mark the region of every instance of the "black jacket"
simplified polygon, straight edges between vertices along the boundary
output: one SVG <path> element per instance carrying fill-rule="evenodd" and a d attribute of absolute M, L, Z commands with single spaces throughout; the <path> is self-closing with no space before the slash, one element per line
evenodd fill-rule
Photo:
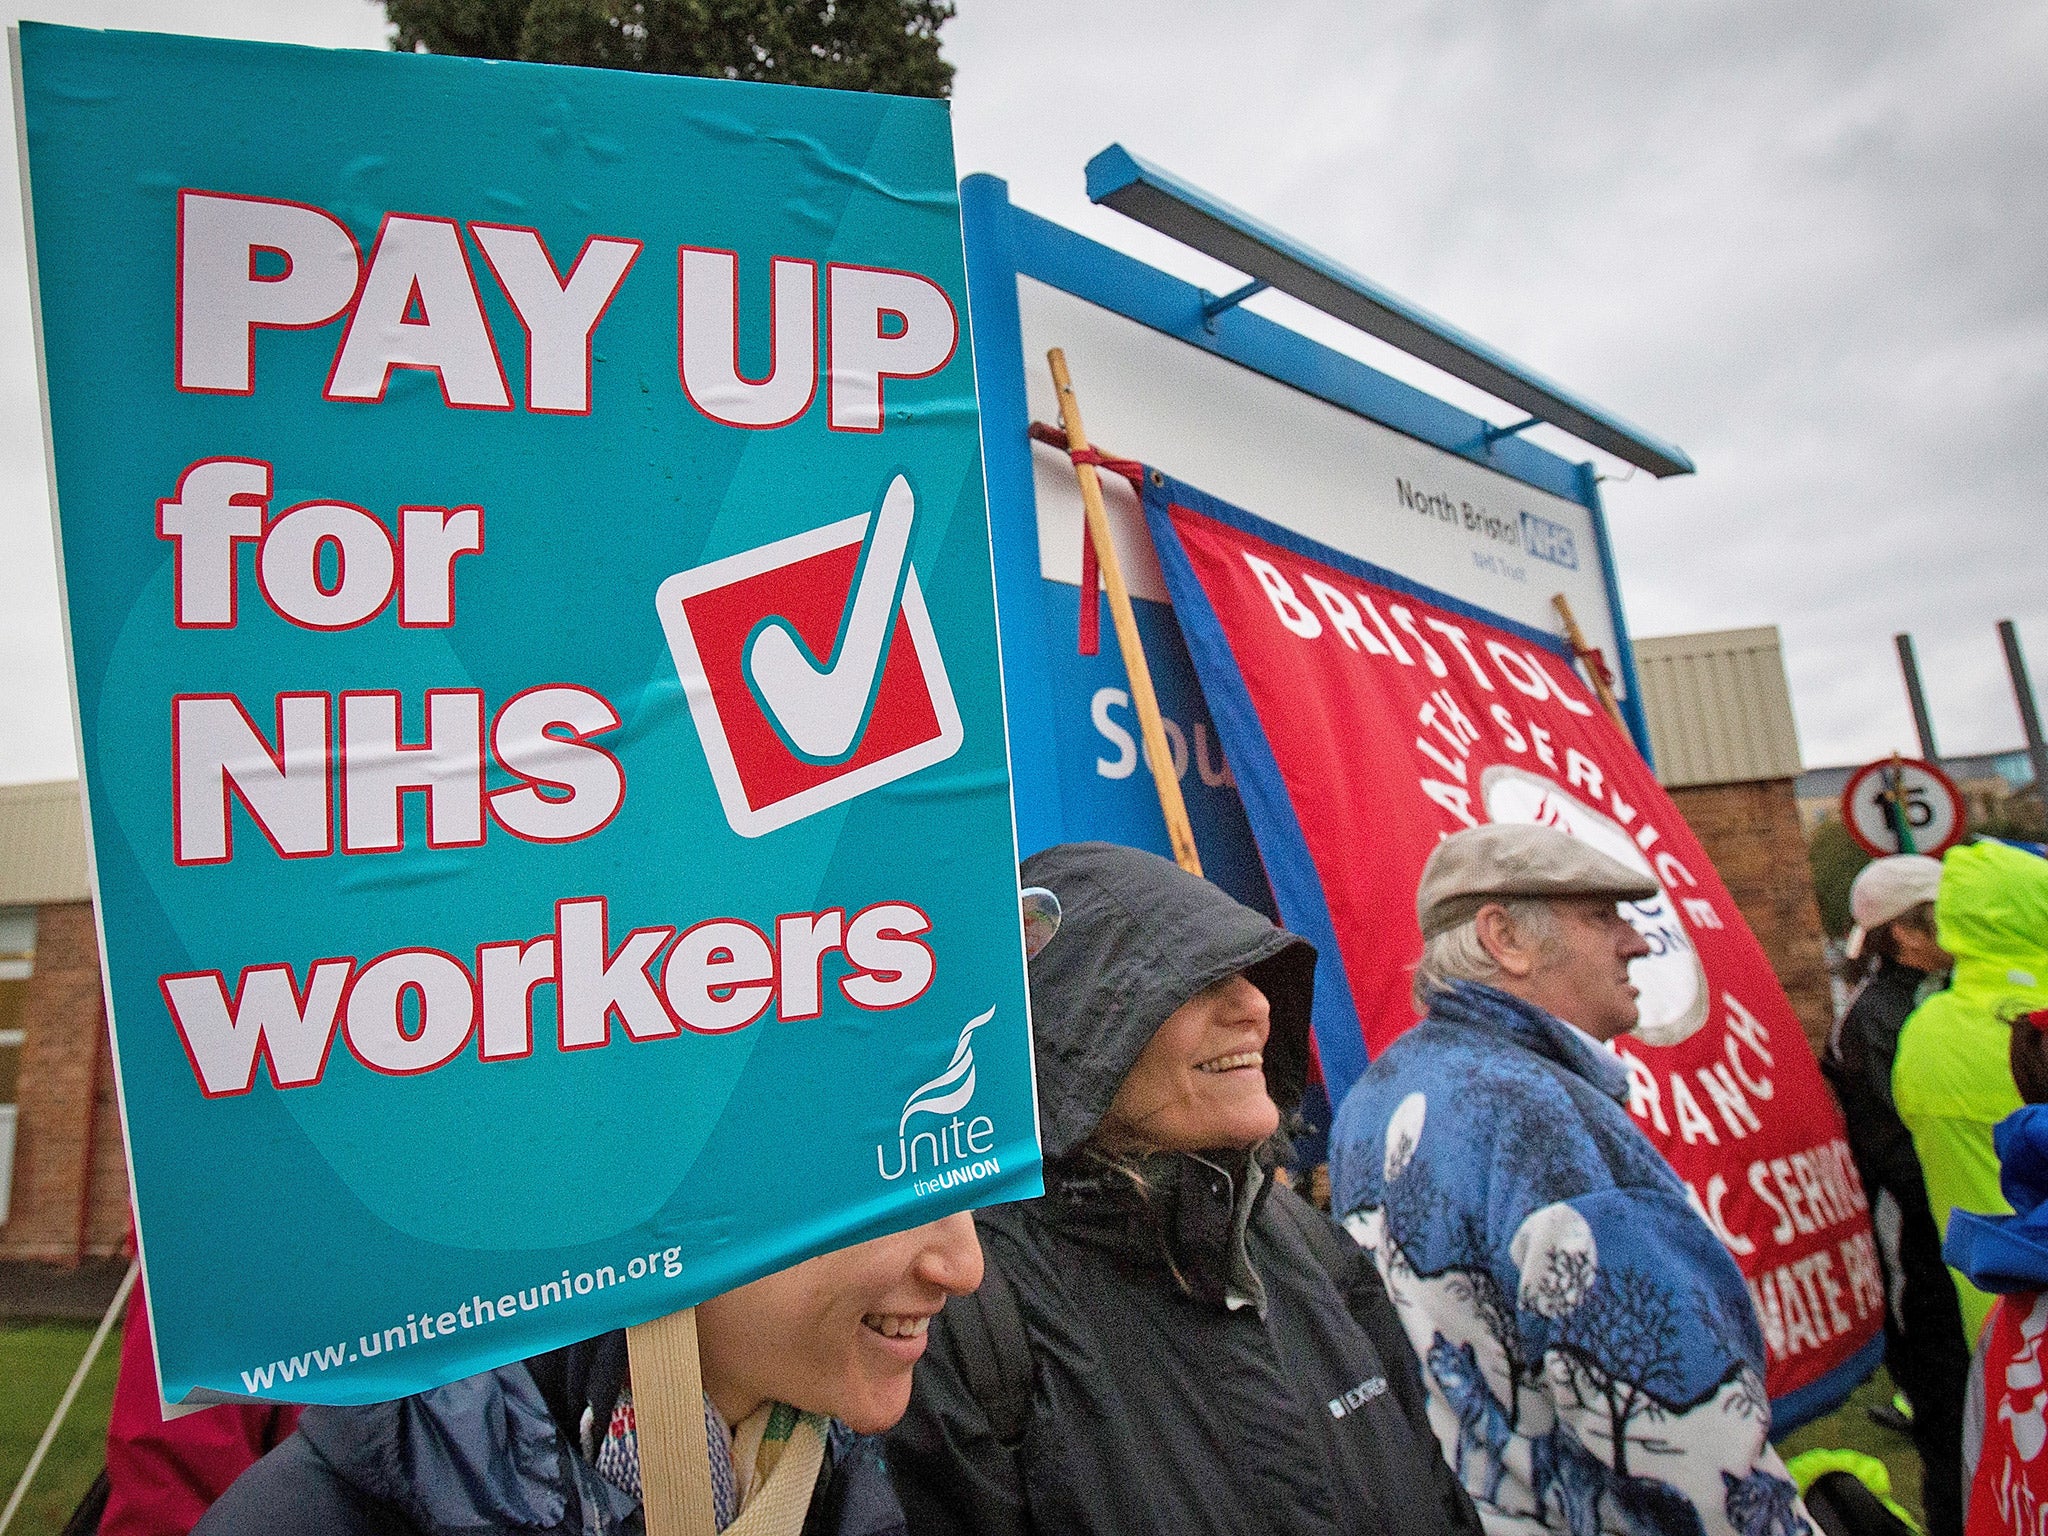
<path fill-rule="evenodd" d="M 625 1335 L 616 1333 L 400 1400 L 357 1408 L 309 1408 L 292 1435 L 239 1477 L 196 1527 L 194 1536 L 559 1536 L 638 1536 L 644 1527 L 638 1502 L 602 1479 L 577 1449 L 585 1416 L 602 1430 L 625 1380 Z M 903 1536 L 902 1517 L 873 1437 L 853 1436 L 835 1423 L 803 1536 Z"/>
<path fill-rule="evenodd" d="M 1313 950 L 1211 887 L 1151 855 L 1103 845 L 1066 845 L 1026 861 L 1024 881 L 1055 891 L 1066 913 L 1060 933 L 1030 967 L 1048 1194 L 981 1214 L 985 1257 L 1013 1286 L 1032 1358 L 1031 1409 L 1018 1446 L 1002 1444 L 963 1369 L 957 1308 L 935 1320 L 908 1416 L 888 1438 L 888 1459 L 914 1536 L 1082 1533 L 1478 1533 L 1480 1523 L 1430 1435 L 1417 1366 L 1370 1259 L 1244 1152 L 1154 1155 L 1119 1171 L 1083 1149 L 1123 1078 L 1165 1018 L 1201 988 L 1243 970 L 1268 994 L 1274 1020 L 1265 1065 L 1276 1101 L 1293 1104 L 1305 1073 Z"/>
<path fill-rule="evenodd" d="M 1892 1189 L 1902 1200 L 1910 1194 L 1924 1205 L 1927 1196 L 1911 1136 L 1898 1114 L 1891 1089 L 1900 1036 L 1926 974 L 1885 957 L 1853 1001 L 1821 1062 L 1842 1103 L 1851 1149 L 1865 1182 Z"/>
<path fill-rule="evenodd" d="M 1933 1217 L 1916 1148 L 1895 1107 L 1892 1080 L 1899 1039 L 1926 973 L 1883 957 L 1837 1029 L 1821 1064 L 1843 1107 L 1851 1153 L 1869 1197 L 1880 1265 L 1886 1281 L 1886 1365 L 1913 1406 L 1912 1436 L 1923 1463 L 1923 1496 L 1929 1536 L 1958 1536 L 1963 1526 L 1962 1428 L 1971 1354 L 1955 1289 L 1942 1257 L 1942 1234 Z"/>

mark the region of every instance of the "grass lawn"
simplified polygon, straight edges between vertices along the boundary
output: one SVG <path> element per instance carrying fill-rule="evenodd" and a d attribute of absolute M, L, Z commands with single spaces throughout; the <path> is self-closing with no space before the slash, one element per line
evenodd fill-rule
<path fill-rule="evenodd" d="M 1800 1452 L 1817 1448 L 1854 1450 L 1884 1461 L 1891 1475 L 1892 1497 L 1910 1512 L 1916 1522 L 1925 1525 L 1921 1493 L 1921 1464 L 1908 1436 L 1875 1424 L 1865 1410 L 1889 1402 L 1895 1389 L 1888 1374 L 1880 1368 L 1837 1412 L 1811 1423 L 1778 1442 L 1777 1448 L 1786 1460 Z"/>
<path fill-rule="evenodd" d="M 0 1428 L 0 1506 L 4 1506 L 86 1348 L 94 1329 L 91 1324 L 0 1321 Z M 108 1339 L 7 1536 L 55 1536 L 102 1466 L 107 1425 L 120 1354 L 119 1328 Z"/>

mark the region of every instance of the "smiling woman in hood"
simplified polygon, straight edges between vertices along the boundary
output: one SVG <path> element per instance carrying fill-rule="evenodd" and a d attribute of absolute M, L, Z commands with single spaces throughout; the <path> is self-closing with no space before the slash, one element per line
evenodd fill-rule
<path fill-rule="evenodd" d="M 1030 981 L 1044 1151 L 1050 1160 L 1067 1159 L 1097 1134 L 1130 1073 L 1172 1015 L 1203 993 L 1242 977 L 1260 992 L 1269 1011 L 1260 1073 L 1272 1104 L 1292 1110 L 1305 1086 L 1315 950 L 1308 943 L 1155 855 L 1102 843 L 1064 844 L 1031 856 L 1022 866 L 1025 882 L 1052 889 L 1064 913 L 1057 937 L 1031 962 Z M 1126 1128 L 1143 1141 L 1143 1127 Z"/>
<path fill-rule="evenodd" d="M 1065 914 L 1056 938 L 1031 961 L 1030 979 L 1047 1191 L 1043 1198 L 980 1213 L 990 1281 L 935 1320 L 908 1416 L 889 1439 L 889 1458 L 913 1533 L 1477 1532 L 1477 1516 L 1444 1464 L 1428 1427 L 1416 1365 L 1372 1265 L 1350 1240 L 1272 1176 L 1280 1126 L 1306 1081 L 1314 949 L 1206 882 L 1149 853 L 1098 843 L 1053 847 L 1024 862 L 1024 883 L 1051 889 Z"/>

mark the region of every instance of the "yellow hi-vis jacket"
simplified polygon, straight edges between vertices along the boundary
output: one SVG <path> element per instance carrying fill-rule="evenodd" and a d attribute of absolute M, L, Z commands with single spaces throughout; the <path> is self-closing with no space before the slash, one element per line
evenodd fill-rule
<path fill-rule="evenodd" d="M 2021 1103 L 2009 1066 L 2010 1020 L 2019 1013 L 2048 1007 L 2048 861 L 2008 845 L 1986 841 L 1950 850 L 1945 858 L 1936 910 L 1939 943 L 1956 959 L 1950 988 L 1923 1001 L 1904 1026 L 1894 1067 L 1893 1096 L 1921 1161 L 1933 1218 L 1945 1237 L 1952 1209 L 2000 1215 L 2012 1211 L 2000 1188 L 1992 1128 Z M 1994 1301 L 1953 1271 L 1967 1338 L 1975 1340 Z"/>

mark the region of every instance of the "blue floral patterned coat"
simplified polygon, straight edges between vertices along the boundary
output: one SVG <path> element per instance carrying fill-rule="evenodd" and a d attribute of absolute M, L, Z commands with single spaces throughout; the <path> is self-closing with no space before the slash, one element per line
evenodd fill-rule
<path fill-rule="evenodd" d="M 1334 1208 L 1377 1263 L 1425 1372 L 1433 1429 L 1491 1532 L 1656 1533 L 1660 1536 L 1806 1536 L 1813 1530 L 1769 1440 L 1764 1348 L 1746 1286 L 1732 1258 L 1691 1206 L 1681 1181 L 1626 1114 L 1626 1071 L 1615 1056 L 1551 1015 L 1493 988 L 1462 981 L 1437 994 L 1428 1017 L 1384 1052 L 1345 1098 L 1331 1140 Z"/>

